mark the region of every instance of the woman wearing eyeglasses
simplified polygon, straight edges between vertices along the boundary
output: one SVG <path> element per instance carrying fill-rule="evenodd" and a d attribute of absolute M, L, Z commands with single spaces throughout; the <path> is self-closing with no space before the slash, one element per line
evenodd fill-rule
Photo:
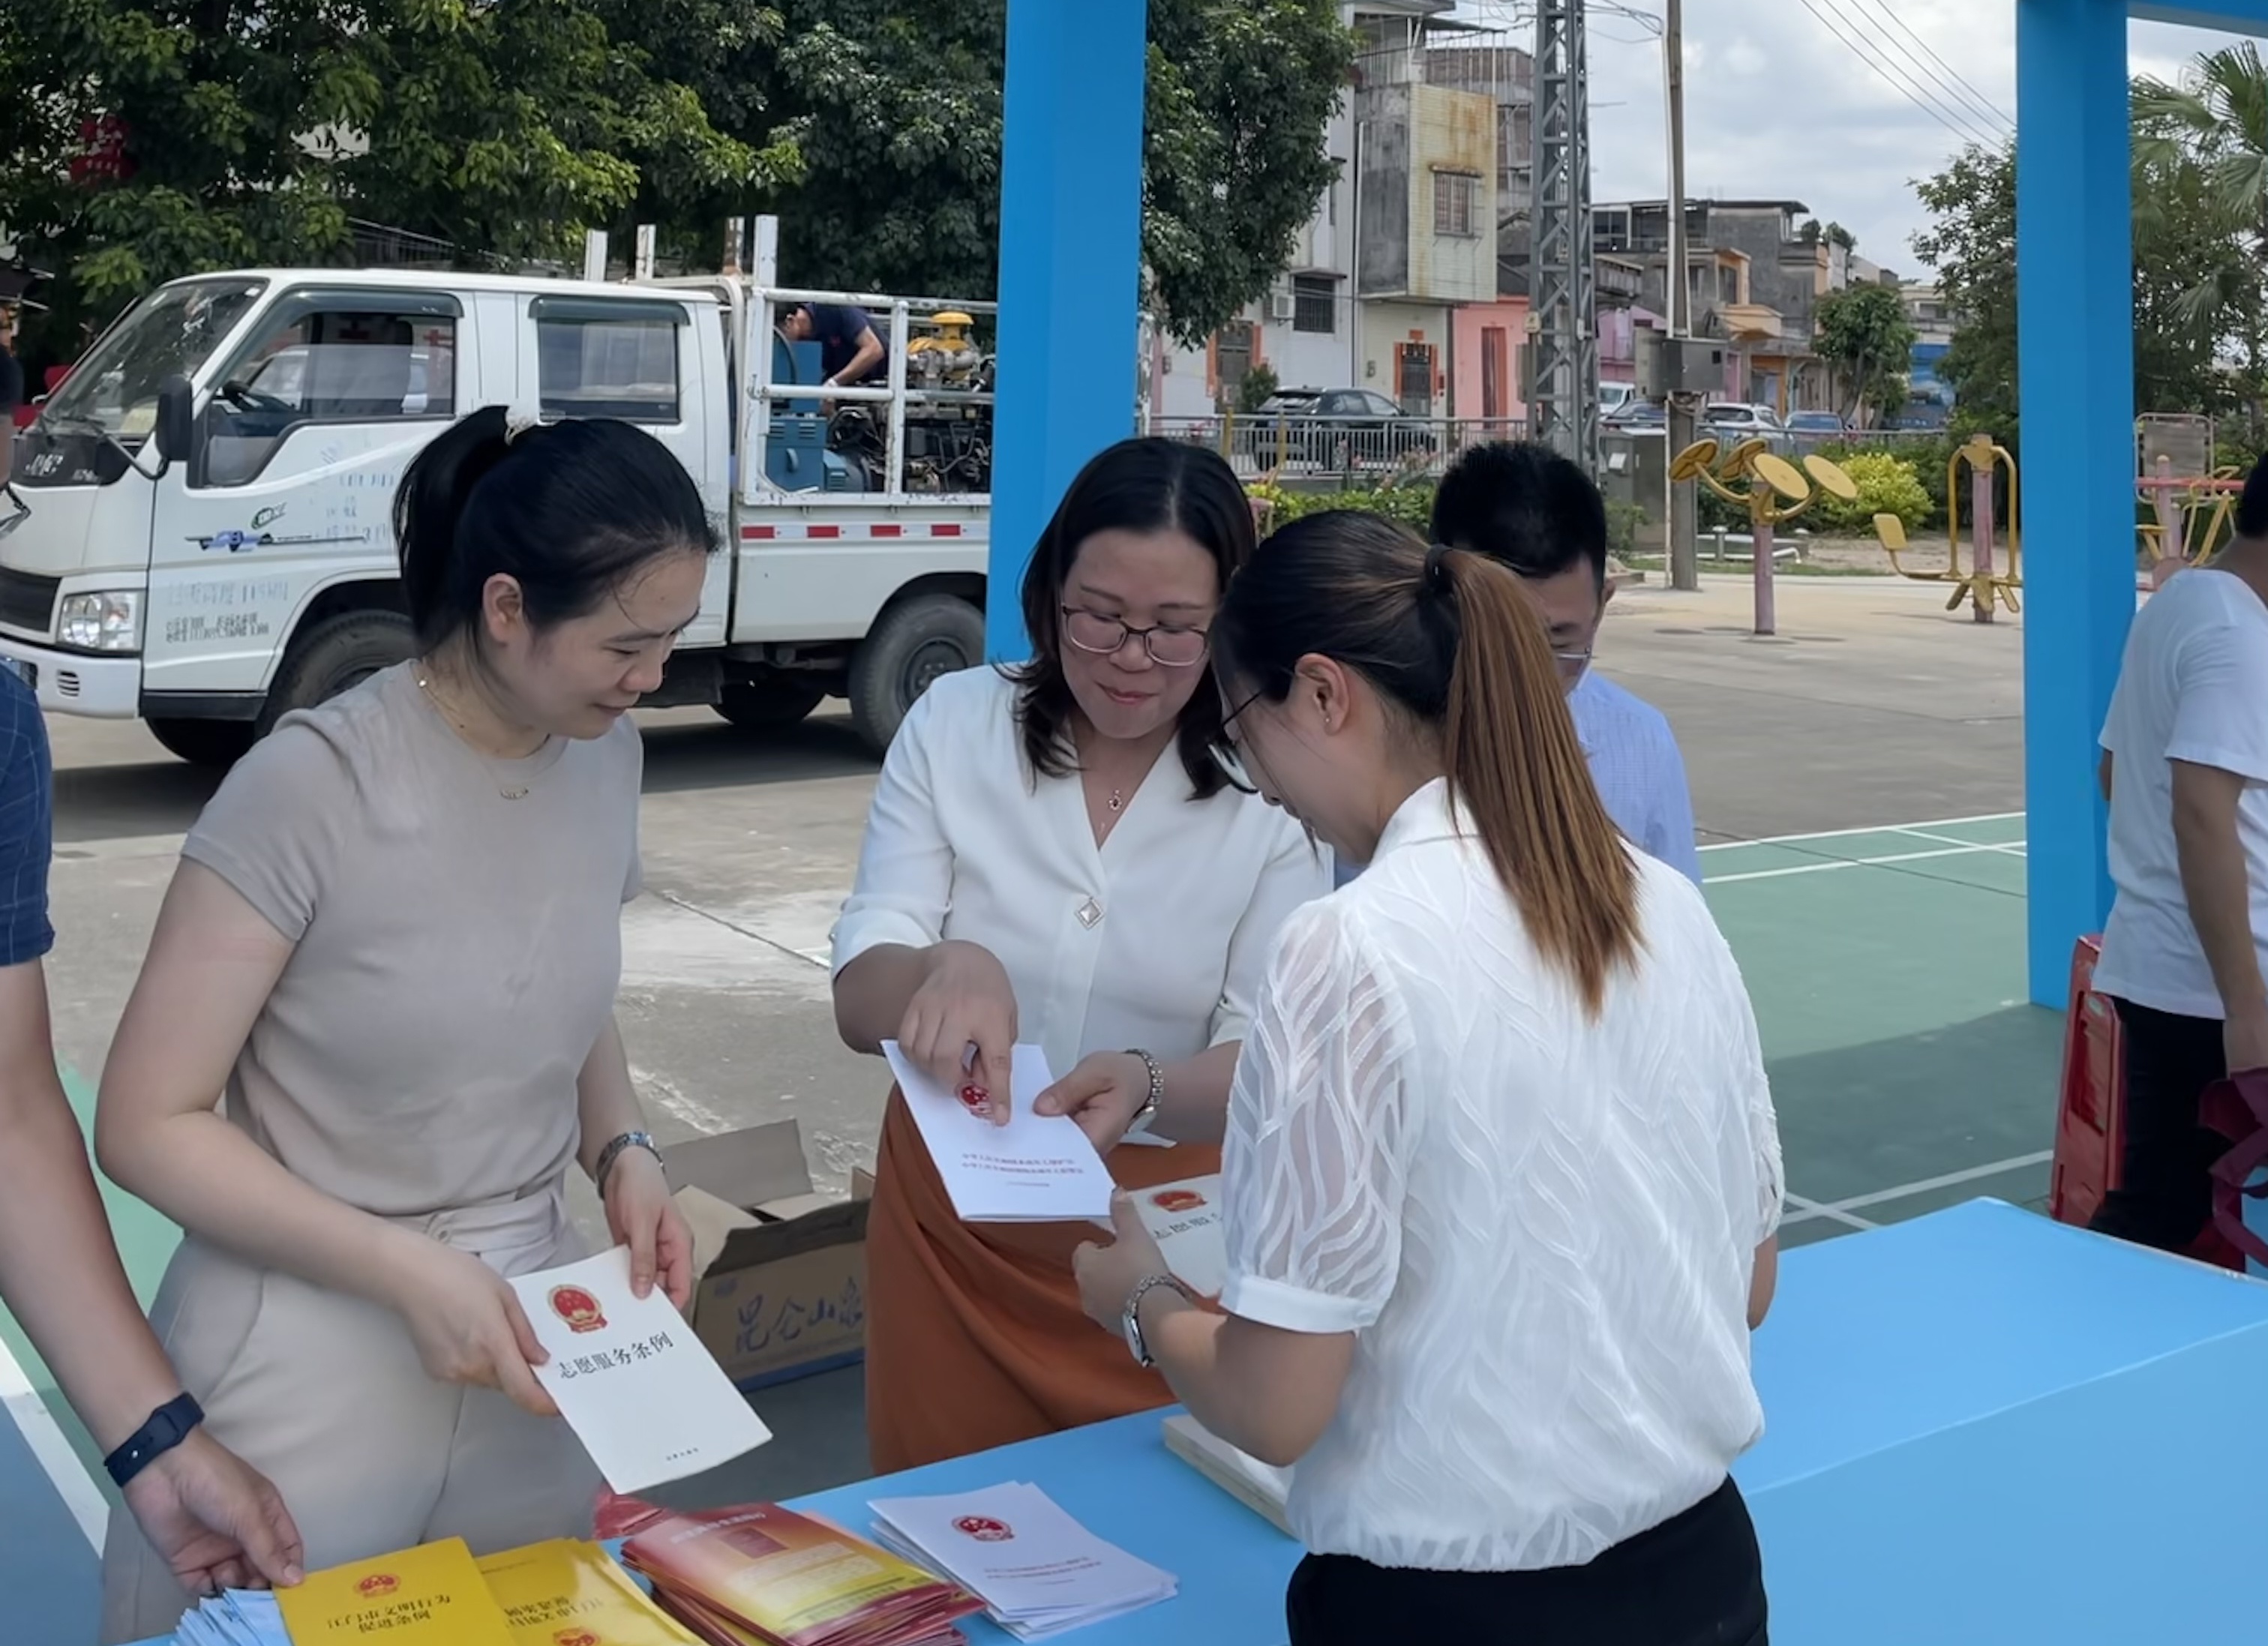
<path fill-rule="evenodd" d="M 1236 1055 L 1273 937 L 1293 908 L 1329 890 L 1328 862 L 1287 816 L 1229 784 L 1220 761 L 1223 708 L 1208 663 L 1208 628 L 1229 578 L 1255 546 L 1251 511 L 1240 483 L 1217 454 L 1176 442 L 1143 438 L 1108 448 L 1078 475 L 1035 548 L 1021 592 L 1033 660 L 1015 671 L 974 670 L 940 679 L 912 708 L 891 747 L 871 810 L 856 883 L 834 933 L 834 1003 L 845 1043 L 870 1054 L 891 1039 L 940 1084 L 978 1086 L 1005 1105 L 1012 1046 L 1038 1043 L 1058 1078 L 1042 1106 L 1076 1116 L 1127 1188 L 1212 1173 Z M 1167 1403 L 1166 1385 L 1086 1326 L 1071 1264 L 1087 1224 L 968 1225 L 958 1220 L 904 1104 L 894 1092 L 886 1113 L 868 1238 L 867 1420 L 874 1467 L 890 1472 Z"/>

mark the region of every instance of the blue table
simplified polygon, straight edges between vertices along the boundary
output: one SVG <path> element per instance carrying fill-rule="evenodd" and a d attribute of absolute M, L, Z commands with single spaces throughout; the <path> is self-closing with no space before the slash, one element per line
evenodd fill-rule
<path fill-rule="evenodd" d="M 1784 1258 L 1779 1301 L 1756 1348 L 1769 1433 L 1736 1469 L 1764 1542 L 1776 1646 L 2105 1646 L 2257 1639 L 2268 1631 L 2250 1587 L 2260 1533 L 2258 1481 L 2268 1460 L 2268 1430 L 2245 1397 L 2268 1385 L 2268 1285 L 2099 1238 L 1982 1200 L 1925 1218 L 1793 1252 Z M 1095 1532 L 1174 1572 L 1182 1587 L 1175 1601 L 1079 1634 L 1080 1646 L 1281 1646 L 1283 1589 L 1300 1549 L 1166 1451 L 1154 1413 L 821 1494 L 795 1503 L 863 1531 L 870 1499 L 1032 1480 Z M 968 1626 L 972 1641 L 992 1646 L 1009 1638 L 980 1620 Z"/>

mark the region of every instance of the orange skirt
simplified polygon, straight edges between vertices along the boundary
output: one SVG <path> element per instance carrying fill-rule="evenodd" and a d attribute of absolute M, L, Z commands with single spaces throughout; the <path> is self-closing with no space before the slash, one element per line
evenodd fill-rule
<path fill-rule="evenodd" d="M 958 1218 L 902 1095 L 892 1090 L 883 1123 L 867 1236 L 868 1303 L 865 1370 L 867 1431 L 874 1471 L 887 1473 L 1169 1404 L 1174 1398 L 1161 1376 L 1136 1365 L 1122 1336 L 1097 1326 L 1082 1311 L 1071 1263 L 1078 1245 L 1108 1237 L 1092 1223 L 971 1225 Z M 1219 1171 L 1219 1147 L 1186 1145 L 1169 1148 L 1120 1146 L 1106 1160 L 1121 1187 L 1140 1188 Z"/>

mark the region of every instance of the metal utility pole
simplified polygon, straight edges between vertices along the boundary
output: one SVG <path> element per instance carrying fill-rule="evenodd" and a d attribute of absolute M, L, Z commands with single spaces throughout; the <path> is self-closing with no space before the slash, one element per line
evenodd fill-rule
<path fill-rule="evenodd" d="M 1595 474 L 1598 451 L 1598 362 L 1590 183 L 1587 56 L 1582 0 L 1538 0 L 1535 42 L 1537 179 L 1535 209 L 1534 307 L 1536 333 L 1535 380 L 1532 392 L 1535 437 Z"/>
<path fill-rule="evenodd" d="M 1665 0 L 1665 77 L 1668 159 L 1668 263 L 1666 278 L 1671 349 L 1664 354 L 1667 365 L 1680 353 L 1676 342 L 1691 334 L 1690 288 L 1686 236 L 1683 42 L 1683 0 Z M 1668 564 L 1673 590 L 1697 591 L 1697 489 L 1692 482 L 1682 483 L 1665 478 L 1667 495 Z M 1694 398 L 1681 391 L 1667 395 L 1665 464 L 1692 444 L 1697 435 Z"/>

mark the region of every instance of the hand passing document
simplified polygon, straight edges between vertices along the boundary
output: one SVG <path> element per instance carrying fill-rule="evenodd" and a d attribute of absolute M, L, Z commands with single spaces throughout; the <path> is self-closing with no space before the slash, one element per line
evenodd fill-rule
<path fill-rule="evenodd" d="M 769 1441 L 770 1433 L 658 1286 L 641 1301 L 631 1291 L 629 1248 L 620 1246 L 581 1262 L 511 1280 L 548 1360 L 534 1373 L 615 1492 L 633 1494 L 717 1466 Z"/>
<path fill-rule="evenodd" d="M 975 1223 L 1042 1222 L 1109 1217 L 1114 1182 L 1085 1132 L 1068 1116 L 1042 1116 L 1033 1111 L 1033 1101 L 1054 1082 L 1042 1049 L 1031 1044 L 1013 1047 L 1012 1118 L 1005 1127 L 992 1122 L 980 1105 L 972 1106 L 917 1069 L 894 1041 L 882 1048 L 954 1208 L 964 1221 Z"/>

